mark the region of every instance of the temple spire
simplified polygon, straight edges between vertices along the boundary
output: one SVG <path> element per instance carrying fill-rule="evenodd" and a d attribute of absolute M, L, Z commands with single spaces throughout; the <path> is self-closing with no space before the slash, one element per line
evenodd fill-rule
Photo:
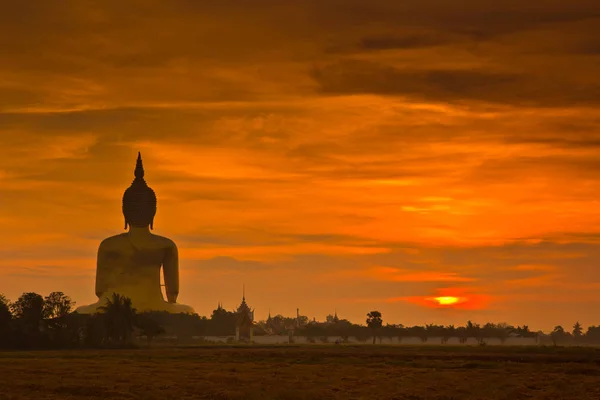
<path fill-rule="evenodd" d="M 144 177 L 144 171 L 143 164 L 141 156 L 141 152 L 138 152 L 138 157 L 136 163 L 136 167 L 134 173 L 136 180 L 142 180 Z"/>
<path fill-rule="evenodd" d="M 243 284 L 243 294 L 242 301 L 245 301 L 245 284 Z"/>

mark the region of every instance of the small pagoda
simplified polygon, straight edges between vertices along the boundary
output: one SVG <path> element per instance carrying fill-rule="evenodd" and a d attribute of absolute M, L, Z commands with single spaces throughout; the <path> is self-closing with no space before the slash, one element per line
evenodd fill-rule
<path fill-rule="evenodd" d="M 236 312 L 236 334 L 235 341 L 245 341 L 252 342 L 253 338 L 254 324 L 254 309 L 250 309 L 245 300 L 245 288 L 244 286 L 243 291 L 242 301 Z"/>

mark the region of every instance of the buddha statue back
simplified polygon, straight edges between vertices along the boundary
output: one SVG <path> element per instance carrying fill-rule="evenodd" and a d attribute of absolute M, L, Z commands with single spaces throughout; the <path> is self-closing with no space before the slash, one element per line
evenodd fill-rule
<path fill-rule="evenodd" d="M 127 232 L 104 239 L 99 246 L 97 257 L 96 282 L 96 294 L 98 301 L 91 305 L 79 307 L 76 311 L 80 313 L 96 313 L 114 293 L 130 298 L 134 307 L 140 312 L 147 311 L 165 311 L 173 313 L 194 313 L 193 309 L 189 306 L 176 303 L 179 292 L 179 273 L 178 248 L 172 240 L 152 233 L 157 206 L 157 199 L 155 193 L 145 182 L 141 153 L 138 157 L 134 174 L 135 178 L 131 185 L 124 193 L 122 208 Z M 163 298 L 160 282 L 161 271 L 163 271 L 167 301 Z"/>

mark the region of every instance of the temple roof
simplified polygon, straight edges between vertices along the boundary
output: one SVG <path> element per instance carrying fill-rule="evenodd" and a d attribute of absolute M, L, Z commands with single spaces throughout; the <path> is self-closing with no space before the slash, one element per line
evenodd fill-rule
<path fill-rule="evenodd" d="M 238 307 L 238 312 L 243 311 L 249 311 L 250 309 L 245 300 L 244 298 L 241 303 Z"/>
<path fill-rule="evenodd" d="M 249 307 L 246 302 L 245 297 L 245 284 L 243 287 L 243 292 L 242 301 L 237 310 L 239 312 L 246 312 L 250 313 L 251 311 Z"/>
<path fill-rule="evenodd" d="M 237 319 L 238 326 L 251 326 L 254 324 L 253 321 L 254 311 L 250 309 L 250 308 L 246 302 L 245 297 L 245 287 L 244 285 L 243 290 L 242 303 L 238 306 L 237 311 L 238 316 Z"/>

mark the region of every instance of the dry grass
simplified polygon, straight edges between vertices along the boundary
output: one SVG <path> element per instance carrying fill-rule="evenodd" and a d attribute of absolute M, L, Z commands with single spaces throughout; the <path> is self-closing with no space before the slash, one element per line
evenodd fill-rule
<path fill-rule="evenodd" d="M 289 400 L 312 399 L 446 399 L 600 399 L 600 350 L 592 348 L 546 348 L 474 347 L 344 346 L 321 346 L 208 347 L 94 351 L 0 352 L 0 399 L 217 399 L 274 399 Z"/>

